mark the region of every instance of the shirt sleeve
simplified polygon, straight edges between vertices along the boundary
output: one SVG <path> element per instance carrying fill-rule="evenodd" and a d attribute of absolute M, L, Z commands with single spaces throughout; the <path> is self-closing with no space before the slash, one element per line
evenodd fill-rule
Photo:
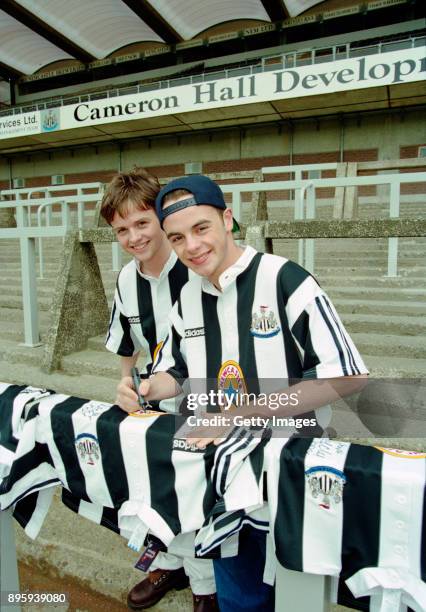
<path fill-rule="evenodd" d="M 188 371 L 185 351 L 184 330 L 184 325 L 183 320 L 179 311 L 179 299 L 174 305 L 168 319 L 168 332 L 165 340 L 161 348 L 158 352 L 152 370 L 153 373 L 160 372 L 166 372 L 173 376 L 181 386 L 188 377 Z"/>
<path fill-rule="evenodd" d="M 304 378 L 308 379 L 341 377 L 369 373 L 356 347 L 344 326 L 330 299 L 311 275 L 294 263 L 295 272 L 293 279 L 298 274 L 298 278 L 289 291 L 288 283 L 283 285 L 283 290 L 286 307 L 287 318 L 292 335 L 295 341 L 301 358 Z"/>
<path fill-rule="evenodd" d="M 117 286 L 115 291 L 114 300 L 111 313 L 108 331 L 105 343 L 106 348 L 112 352 L 122 356 L 129 357 L 139 352 L 141 348 L 140 344 L 124 311 L 124 306 L 122 301 L 118 283 L 120 276 L 117 281 Z"/>

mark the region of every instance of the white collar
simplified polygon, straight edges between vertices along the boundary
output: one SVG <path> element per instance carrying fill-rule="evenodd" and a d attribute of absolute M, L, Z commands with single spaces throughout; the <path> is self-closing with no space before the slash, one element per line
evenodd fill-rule
<path fill-rule="evenodd" d="M 165 276 L 167 276 L 175 264 L 177 259 L 177 256 L 174 250 L 172 250 L 168 259 L 162 269 L 159 276 L 155 277 L 151 275 L 144 274 L 140 269 L 139 262 L 136 258 L 133 261 L 135 265 L 137 271 L 140 276 L 145 279 L 151 282 L 152 281 L 160 282 Z"/>
<path fill-rule="evenodd" d="M 202 278 L 202 290 L 213 295 L 220 295 L 236 280 L 237 276 L 247 269 L 253 258 L 257 252 L 252 246 L 245 246 L 243 252 L 236 262 L 225 270 L 220 276 L 218 280 L 222 290 L 217 289 L 217 287 L 206 278 Z"/>

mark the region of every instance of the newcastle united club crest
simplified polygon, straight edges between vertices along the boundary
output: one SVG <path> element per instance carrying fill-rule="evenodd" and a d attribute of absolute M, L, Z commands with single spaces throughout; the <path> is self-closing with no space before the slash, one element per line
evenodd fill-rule
<path fill-rule="evenodd" d="M 247 392 L 247 388 L 242 370 L 239 364 L 231 359 L 222 364 L 219 371 L 217 380 L 218 384 L 218 388 L 224 392 L 228 398 L 232 398 L 232 401 L 236 404 L 238 404 L 239 398 L 244 396 Z"/>
<path fill-rule="evenodd" d="M 274 312 L 266 305 L 261 305 L 259 311 L 252 314 L 252 320 L 250 332 L 253 336 L 260 338 L 266 338 L 274 336 L 278 334 L 280 330 Z"/>
<path fill-rule="evenodd" d="M 98 441 L 97 437 L 92 434 L 88 433 L 82 433 L 77 436 L 75 440 L 75 444 L 77 452 L 82 462 L 86 463 L 88 465 L 95 465 L 100 458 L 100 450 Z"/>
<path fill-rule="evenodd" d="M 315 466 L 305 470 L 305 475 L 313 498 L 318 500 L 319 507 L 329 510 L 332 503 L 338 504 L 342 501 L 343 487 L 346 482 L 346 478 L 342 471 L 329 466 Z"/>

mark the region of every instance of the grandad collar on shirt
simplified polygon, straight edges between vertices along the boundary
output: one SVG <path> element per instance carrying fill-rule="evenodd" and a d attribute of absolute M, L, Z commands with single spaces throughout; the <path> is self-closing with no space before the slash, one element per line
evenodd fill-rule
<path fill-rule="evenodd" d="M 220 276 L 218 280 L 222 290 L 217 289 L 217 287 L 206 278 L 202 278 L 202 290 L 213 295 L 218 296 L 225 292 L 229 286 L 231 286 L 235 281 L 238 275 L 245 271 L 247 269 L 253 258 L 258 252 L 250 246 L 246 246 L 243 252 L 236 262 L 225 270 Z"/>

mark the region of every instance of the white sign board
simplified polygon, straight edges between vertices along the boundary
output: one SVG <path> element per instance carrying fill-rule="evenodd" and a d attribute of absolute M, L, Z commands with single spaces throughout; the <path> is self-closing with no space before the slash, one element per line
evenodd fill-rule
<path fill-rule="evenodd" d="M 339 92 L 418 81 L 426 79 L 426 59 L 425 46 L 409 49 L 287 69 L 231 78 L 215 80 L 101 100 L 88 101 L 42 112 L 40 118 L 28 125 L 28 131 L 24 131 L 26 115 L 0 118 L 0 138 L 40 132 L 100 125 L 108 123 L 216 108 L 279 100 Z M 9 121 L 16 121 L 21 118 L 20 126 L 9 125 Z M 37 113 L 29 113 L 36 118 Z"/>

